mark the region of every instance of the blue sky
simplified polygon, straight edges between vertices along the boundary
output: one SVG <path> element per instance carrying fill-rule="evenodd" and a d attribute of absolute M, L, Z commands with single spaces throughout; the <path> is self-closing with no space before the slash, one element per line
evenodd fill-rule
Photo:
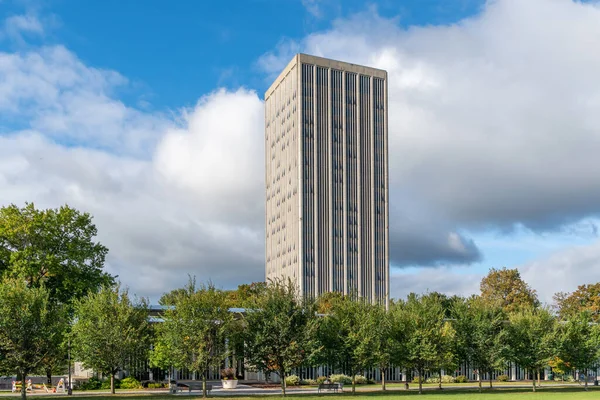
<path fill-rule="evenodd" d="M 297 50 L 387 69 L 390 80 L 392 295 L 401 296 L 410 291 L 436 290 L 465 294 L 476 292 L 478 282 L 490 267 L 517 267 L 546 301 L 558 290 L 572 290 L 587 279 L 599 279 L 600 244 L 597 237 L 600 190 L 594 183 L 599 146 L 597 109 L 600 92 L 596 77 L 600 61 L 596 51 L 600 17 L 599 3 L 564 0 L 455 0 L 451 1 L 259 0 L 221 2 L 179 1 L 70 1 L 0 0 L 0 190 L 0 204 L 34 201 L 41 206 L 55 207 L 66 202 L 94 214 L 102 240 L 111 250 L 106 267 L 141 294 L 152 298 L 183 283 L 189 272 L 227 287 L 263 278 L 263 157 L 262 96 L 270 81 Z"/>
<path fill-rule="evenodd" d="M 343 18 L 374 6 L 382 16 L 397 18 L 403 26 L 424 25 L 457 21 L 476 12 L 484 2 L 477 0 L 436 1 L 424 0 L 366 2 L 353 0 L 302 1 L 298 0 L 238 0 L 223 2 L 147 0 L 141 8 L 137 1 L 71 1 L 61 0 L 49 2 L 9 1 L 5 0 L 2 5 L 4 15 L 17 15 L 33 10 L 47 18 L 49 27 L 41 41 L 45 43 L 60 43 L 72 50 L 85 62 L 96 67 L 116 70 L 140 86 L 132 93 L 120 93 L 128 101 L 144 100 L 153 108 L 164 109 L 193 105 L 201 94 L 210 92 L 216 87 L 230 87 L 247 86 L 261 93 L 270 85 L 256 63 L 259 56 L 271 50 L 283 39 L 299 39 L 313 32 L 328 28 L 334 19 Z M 11 48 L 11 44 L 3 43 L 3 47 Z"/>

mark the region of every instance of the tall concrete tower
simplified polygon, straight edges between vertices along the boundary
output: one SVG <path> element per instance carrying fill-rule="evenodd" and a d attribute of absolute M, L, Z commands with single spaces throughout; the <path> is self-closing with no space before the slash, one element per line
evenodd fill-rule
<path fill-rule="evenodd" d="M 355 293 L 374 302 L 389 303 L 388 123 L 387 71 L 301 54 L 297 54 L 265 93 L 266 221 L 266 278 L 289 277 L 293 279 L 304 296 L 315 297 L 323 293 L 334 291 L 350 294 Z"/>

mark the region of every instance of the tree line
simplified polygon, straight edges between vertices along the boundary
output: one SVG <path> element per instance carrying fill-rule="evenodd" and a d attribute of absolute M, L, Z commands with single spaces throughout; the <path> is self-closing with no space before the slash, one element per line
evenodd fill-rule
<path fill-rule="evenodd" d="M 463 362 L 476 369 L 481 391 L 483 375 L 487 374 L 492 388 L 492 374 L 512 363 L 536 374 L 539 381 L 541 370 L 550 365 L 558 372 L 579 371 L 585 374 L 600 361 L 600 327 L 594 305 L 600 295 L 600 285 L 583 285 L 574 293 L 558 296 L 554 309 L 540 304 L 536 294 L 521 278 L 517 269 L 491 269 L 481 282 L 481 293 L 470 297 L 450 296 L 439 293 L 409 294 L 406 299 L 393 299 L 388 309 L 379 304 L 372 304 L 354 296 L 329 293 L 315 300 L 300 298 L 293 282 L 280 280 L 254 285 L 254 293 L 239 303 L 240 293 L 220 291 L 210 284 L 197 286 L 193 278 L 185 289 L 166 294 L 160 301 L 171 306 L 164 314 L 164 323 L 157 326 L 155 347 L 150 356 L 154 365 L 166 368 L 170 366 L 199 372 L 205 382 L 209 368 L 219 368 L 232 353 L 242 354 L 247 364 L 267 374 L 277 373 L 281 379 L 282 394 L 286 389 L 286 377 L 299 367 L 329 365 L 336 372 L 350 373 L 354 393 L 358 373 L 377 366 L 382 374 L 382 389 L 385 390 L 385 371 L 393 366 L 402 367 L 415 374 L 421 392 L 425 373 L 438 373 L 440 389 L 442 371 L 454 371 Z M 226 310 L 235 305 L 245 307 L 245 313 L 237 315 Z M 535 375 L 531 387 L 536 390 Z M 248 286 L 241 289 L 246 294 Z M 587 301 L 572 301 L 583 298 Z"/>
<path fill-rule="evenodd" d="M 574 293 L 557 293 L 554 309 L 541 304 L 535 292 L 521 278 L 517 269 L 494 269 L 480 282 L 481 294 L 466 298 L 435 293 L 411 294 L 405 299 L 392 299 L 388 309 L 381 305 L 368 303 L 355 296 L 329 293 L 317 299 L 300 298 L 293 282 L 280 280 L 242 285 L 231 291 L 220 290 L 210 283 L 197 283 L 192 277 L 186 286 L 163 295 L 159 302 L 166 306 L 159 323 L 151 324 L 148 319 L 148 300 L 130 295 L 103 267 L 108 249 L 94 240 L 97 232 L 90 215 L 65 206 L 57 209 L 39 210 L 31 203 L 22 208 L 12 205 L 0 209 L 0 375 L 15 375 L 22 383 L 31 374 L 45 374 L 50 385 L 52 375 L 65 373 L 69 352 L 87 367 L 111 377 L 111 393 L 115 392 L 114 375 L 126 367 L 132 358 L 149 358 L 153 366 L 195 371 L 206 381 L 209 369 L 219 369 L 227 358 L 243 357 L 246 364 L 267 374 L 278 373 L 285 395 L 287 377 L 299 367 L 329 365 L 336 371 L 349 373 L 353 380 L 353 393 L 358 373 L 377 366 L 383 373 L 392 366 L 400 366 L 415 374 L 421 391 L 424 374 L 455 370 L 461 362 L 478 370 L 480 389 L 482 375 L 503 368 L 509 361 L 538 374 L 548 364 L 558 371 L 577 370 L 586 373 L 600 358 L 600 330 L 599 325 L 600 283 L 580 286 Z M 25 398 L 27 389 L 23 383 L 20 394 Z"/>

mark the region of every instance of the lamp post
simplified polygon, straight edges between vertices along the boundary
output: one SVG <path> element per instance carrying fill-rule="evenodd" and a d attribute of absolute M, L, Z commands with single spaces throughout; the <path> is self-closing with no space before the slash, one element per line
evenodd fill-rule
<path fill-rule="evenodd" d="M 71 369 L 71 352 L 70 339 L 69 337 L 68 344 L 68 386 L 67 393 L 68 395 L 72 395 L 72 385 L 71 380 L 72 382 Z"/>

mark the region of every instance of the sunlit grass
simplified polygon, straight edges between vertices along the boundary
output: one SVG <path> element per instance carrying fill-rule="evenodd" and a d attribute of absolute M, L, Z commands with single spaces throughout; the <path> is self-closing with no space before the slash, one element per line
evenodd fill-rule
<path fill-rule="evenodd" d="M 392 400 L 415 396 L 429 400 L 438 400 L 450 398 L 476 400 L 512 400 L 573 399 L 577 400 L 596 399 L 600 398 L 600 387 L 590 386 L 588 392 L 584 391 L 582 386 L 576 384 L 566 387 L 558 387 L 554 384 L 543 385 L 537 392 L 533 393 L 530 386 L 522 386 L 518 388 L 509 388 L 500 386 L 492 390 L 485 388 L 481 394 L 477 389 L 449 387 L 445 390 L 438 390 L 431 384 L 425 385 L 423 394 L 419 395 L 415 385 L 411 384 L 408 391 L 404 390 L 401 384 L 390 384 L 387 392 L 378 391 L 376 385 L 363 386 L 359 392 L 353 396 L 348 388 L 344 388 L 344 393 L 306 394 L 295 394 L 293 389 L 289 391 L 288 397 L 301 397 L 306 400 L 319 399 L 326 397 L 340 397 L 365 398 L 387 400 Z M 69 399 L 76 400 L 88 400 L 91 396 L 95 400 L 118 400 L 122 399 L 133 400 L 137 397 L 154 400 L 174 400 L 174 397 L 183 397 L 193 399 L 201 397 L 197 391 L 194 395 L 182 394 L 175 396 L 164 393 L 136 393 L 118 392 L 113 396 L 104 392 L 76 392 Z M 280 397 L 280 395 L 226 396 L 222 392 L 215 393 L 210 397 L 227 398 L 232 398 L 237 400 Z M 65 394 L 55 394 L 35 393 L 30 397 L 63 397 Z M 9 399 L 15 400 L 16 395 L 6 395 L 6 393 L 0 393 L 0 400 Z"/>

